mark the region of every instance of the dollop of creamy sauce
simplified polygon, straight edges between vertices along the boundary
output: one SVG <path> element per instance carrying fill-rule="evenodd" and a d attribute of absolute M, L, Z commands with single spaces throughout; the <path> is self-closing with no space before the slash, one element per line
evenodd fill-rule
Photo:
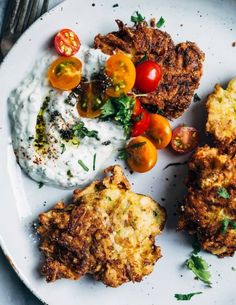
<path fill-rule="evenodd" d="M 103 165 L 118 149 L 124 145 L 125 140 L 125 136 L 122 128 L 114 123 L 110 122 L 104 122 L 97 119 L 80 118 L 76 106 L 76 100 L 67 103 L 67 98 L 70 92 L 55 90 L 49 85 L 47 77 L 47 71 L 49 66 L 56 57 L 53 53 L 48 53 L 38 60 L 32 70 L 17 88 L 13 91 L 9 97 L 9 111 L 12 122 L 12 133 L 13 145 L 19 164 L 28 175 L 36 181 L 65 188 L 78 186 L 91 181 L 103 167 Z M 77 56 L 81 61 L 83 65 L 83 76 L 89 80 L 92 73 L 97 72 L 103 67 L 108 56 L 97 50 L 82 46 Z M 92 131 L 97 131 L 97 138 L 86 137 L 75 141 L 65 141 L 61 135 L 61 131 L 70 129 L 81 121 L 88 130 Z M 36 129 L 39 116 L 42 118 L 43 125 L 39 127 L 44 129 L 43 138 L 46 143 L 43 148 L 36 147 L 37 135 Z"/>

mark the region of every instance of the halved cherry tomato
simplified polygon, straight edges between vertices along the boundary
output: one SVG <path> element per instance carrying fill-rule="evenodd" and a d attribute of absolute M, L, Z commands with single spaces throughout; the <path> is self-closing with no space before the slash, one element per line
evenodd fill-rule
<path fill-rule="evenodd" d="M 74 88 L 79 84 L 81 80 L 82 70 L 82 64 L 80 60 L 78 58 L 72 57 L 64 58 L 66 57 L 60 57 L 54 61 L 49 68 L 48 73 L 48 78 L 52 86 L 53 87 L 62 90 L 70 90 Z"/>
<path fill-rule="evenodd" d="M 157 63 L 153 61 L 149 60 L 148 60 L 141 63 L 136 66 L 136 75 L 135 88 L 141 92 L 146 93 L 148 93 L 156 90 L 160 80 L 161 80 L 162 76 L 162 70 L 161 66 Z"/>
<path fill-rule="evenodd" d="M 107 95 L 111 96 L 112 97 L 117 97 L 121 95 L 121 94 L 128 93 L 133 87 L 135 82 L 136 72 L 135 67 L 133 63 L 129 57 L 121 53 L 118 53 L 113 55 L 106 61 L 105 66 L 105 71 L 106 75 L 110 78 L 111 83 L 108 87 L 106 91 Z"/>
<path fill-rule="evenodd" d="M 147 138 L 142 136 L 140 136 L 131 140 L 128 144 L 126 149 L 128 153 L 127 163 L 131 170 L 132 170 L 136 172 L 143 173 L 148 171 L 154 167 L 157 161 L 157 151 L 155 147 L 151 141 Z"/>
<path fill-rule="evenodd" d="M 136 137 L 145 133 L 147 130 L 149 126 L 150 122 L 150 115 L 146 110 L 142 109 L 142 111 L 140 115 L 140 120 L 137 121 L 133 124 L 132 129 L 131 135 L 132 137 Z"/>
<path fill-rule="evenodd" d="M 102 89 L 103 84 L 102 81 L 95 80 L 90 82 L 82 83 L 79 86 L 76 90 L 78 94 L 77 101 L 77 108 L 80 116 L 88 118 L 93 118 L 98 117 L 101 113 L 101 108 L 104 104 L 106 101 L 106 97 L 104 94 L 103 87 Z"/>
<path fill-rule="evenodd" d="M 134 106 L 133 113 L 132 117 L 136 117 L 140 115 L 142 111 L 141 101 L 140 103 L 139 99 L 136 98 Z"/>
<path fill-rule="evenodd" d="M 81 44 L 79 39 L 75 32 L 69 29 L 62 29 L 55 35 L 54 40 L 54 46 L 56 50 L 59 55 L 68 57 L 73 55 L 78 52 L 79 49 Z"/>
<path fill-rule="evenodd" d="M 172 148 L 177 152 L 180 153 L 185 153 L 189 152 L 193 150 L 198 146 L 199 142 L 199 133 L 194 127 L 180 126 L 176 128 L 175 128 L 173 132 L 171 143 Z"/>
<path fill-rule="evenodd" d="M 162 149 L 166 147 L 170 142 L 172 137 L 172 130 L 170 125 L 167 119 L 160 115 L 156 114 L 150 114 L 150 123 L 149 127 L 147 131 L 147 135 L 149 138 L 153 143 L 157 149 Z"/>

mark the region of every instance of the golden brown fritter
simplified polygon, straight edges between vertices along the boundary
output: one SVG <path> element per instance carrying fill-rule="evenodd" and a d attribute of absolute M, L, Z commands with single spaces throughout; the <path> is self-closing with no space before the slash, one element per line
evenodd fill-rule
<path fill-rule="evenodd" d="M 149 59 L 156 61 L 161 65 L 163 73 L 162 78 L 156 91 L 148 94 L 146 97 L 140 97 L 141 102 L 147 105 L 155 106 L 156 109 L 162 110 L 164 115 L 170 119 L 179 117 L 190 105 L 194 92 L 198 87 L 203 71 L 204 54 L 195 43 L 190 42 L 180 43 L 175 46 L 169 34 L 152 27 L 148 27 L 147 23 L 144 22 L 133 27 L 127 27 L 121 20 L 116 20 L 119 30 L 105 35 L 98 34 L 94 40 L 94 47 L 99 48 L 105 53 L 110 55 L 118 51 L 124 52 L 130 55 L 134 63 L 138 63 L 144 55 Z"/>
<path fill-rule="evenodd" d="M 210 148 L 208 145 L 197 149 L 188 164 L 189 170 L 189 175 L 187 184 L 188 192 L 182 205 L 177 229 L 187 231 L 196 236 L 203 249 L 212 253 L 220 257 L 228 256 L 232 256 L 236 250 L 236 158 L 225 154 L 221 154 L 217 148 Z"/>
<path fill-rule="evenodd" d="M 229 84 L 225 90 L 218 84 L 216 84 L 214 92 L 209 95 L 207 99 L 206 105 L 208 114 L 206 129 L 207 133 L 211 135 L 216 145 L 222 153 L 226 153 L 232 155 L 236 155 L 236 77 L 229 82 Z"/>
<path fill-rule="evenodd" d="M 128 180 L 124 176 L 119 165 L 106 169 L 107 177 L 100 181 L 96 181 L 83 190 L 75 189 L 72 203 L 67 206 L 60 201 L 52 210 L 39 216 L 40 225 L 38 231 L 41 236 L 41 248 L 46 258 L 42 268 L 42 274 L 46 276 L 47 281 L 54 281 L 61 278 L 78 279 L 87 273 L 91 274 L 98 280 L 109 286 L 116 287 L 129 281 L 141 281 L 143 277 L 151 273 L 155 263 L 161 256 L 160 247 L 155 245 L 155 238 L 163 229 L 166 216 L 165 211 L 162 207 L 149 197 L 131 192 Z"/>

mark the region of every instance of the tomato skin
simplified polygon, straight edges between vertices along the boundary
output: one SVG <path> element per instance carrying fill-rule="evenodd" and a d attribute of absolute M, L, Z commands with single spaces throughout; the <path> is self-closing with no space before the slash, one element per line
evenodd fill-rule
<path fill-rule="evenodd" d="M 54 40 L 54 46 L 57 53 L 62 56 L 68 57 L 72 56 L 76 53 L 77 53 L 81 45 L 80 41 L 76 33 L 73 31 L 69 29 L 62 29 L 55 35 Z"/>
<path fill-rule="evenodd" d="M 152 92 L 156 90 L 160 80 L 161 80 L 162 76 L 162 70 L 161 66 L 157 63 L 153 61 L 149 60 L 148 60 L 141 63 L 136 66 L 136 75 L 135 88 L 141 92 L 143 93 L 147 93 Z"/>
<path fill-rule="evenodd" d="M 142 109 L 141 102 L 140 103 L 139 99 L 136 98 L 134 107 L 133 112 L 133 113 L 132 117 L 136 117 L 140 115 L 142 113 Z"/>
<path fill-rule="evenodd" d="M 149 126 L 150 122 L 150 115 L 146 110 L 142 109 L 142 111 L 140 115 L 141 117 L 141 119 L 133 124 L 132 129 L 131 135 L 132 137 L 136 137 L 141 135 L 145 133 L 147 130 Z"/>
<path fill-rule="evenodd" d="M 151 141 L 147 138 L 142 136 L 138 136 L 140 137 L 133 138 L 128 144 L 126 149 L 129 155 L 128 160 L 127 158 L 127 163 L 130 169 L 136 172 L 143 173 L 148 171 L 152 169 L 155 165 L 158 157 L 156 148 L 155 147 Z M 141 145 L 135 147 L 136 144 Z"/>
<path fill-rule="evenodd" d="M 82 64 L 81 62 L 78 58 L 74 57 L 59 57 L 51 64 L 48 70 L 48 78 L 50 83 L 54 88 L 67 91 L 77 87 L 81 80 L 82 72 Z"/>
<path fill-rule="evenodd" d="M 150 123 L 149 127 L 147 131 L 147 135 L 149 138 L 153 143 L 157 149 L 162 149 L 166 147 L 170 142 L 172 138 L 172 130 L 170 125 L 167 119 L 164 117 L 158 114 L 150 114 Z"/>
<path fill-rule="evenodd" d="M 199 144 L 199 135 L 198 131 L 194 127 L 180 126 L 173 130 L 173 133 L 171 143 L 173 150 L 179 153 L 187 153 L 195 149 Z"/>
<path fill-rule="evenodd" d="M 122 53 L 117 53 L 109 57 L 105 64 L 105 73 L 108 77 L 109 78 L 111 83 L 109 85 L 106 91 L 106 95 L 113 97 L 118 97 L 123 94 L 127 94 L 133 87 L 135 82 L 136 74 L 135 66 L 134 65 L 131 59 L 126 55 Z"/>

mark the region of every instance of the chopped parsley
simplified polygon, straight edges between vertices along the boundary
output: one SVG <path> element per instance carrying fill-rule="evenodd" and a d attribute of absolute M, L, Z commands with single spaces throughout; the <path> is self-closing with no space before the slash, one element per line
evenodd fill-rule
<path fill-rule="evenodd" d="M 193 249 L 192 253 L 194 254 L 198 254 L 200 252 L 201 248 L 201 247 L 198 241 L 196 240 L 195 240 L 192 245 Z"/>
<path fill-rule="evenodd" d="M 93 157 L 93 171 L 95 171 L 96 167 L 96 152 Z"/>
<path fill-rule="evenodd" d="M 115 8 L 119 6 L 119 4 L 117 3 L 115 4 L 111 7 Z"/>
<path fill-rule="evenodd" d="M 229 199 L 230 198 L 230 194 L 228 193 L 227 189 L 223 187 L 219 187 L 217 191 L 218 196 L 221 197 L 225 199 Z"/>
<path fill-rule="evenodd" d="M 191 270 L 196 276 L 196 278 L 200 280 L 206 284 L 210 286 L 211 284 L 210 280 L 211 276 L 211 274 L 208 269 L 209 267 L 205 260 L 201 257 L 197 255 L 193 254 L 192 254 L 190 258 L 186 261 L 186 264 L 187 268 Z"/>
<path fill-rule="evenodd" d="M 201 101 L 201 98 L 199 97 L 197 93 L 195 93 L 193 97 L 193 102 L 195 103 Z"/>
<path fill-rule="evenodd" d="M 68 170 L 67 173 L 67 174 L 71 179 L 73 176 L 71 170 Z"/>
<path fill-rule="evenodd" d="M 63 142 L 60 146 L 62 150 L 61 149 L 61 154 L 63 154 L 66 150 L 65 144 Z"/>
<path fill-rule="evenodd" d="M 143 22 L 145 19 L 145 17 L 141 15 L 137 10 L 135 13 L 137 15 L 132 15 L 131 17 L 131 21 L 135 23 L 135 25 L 136 25 Z"/>
<path fill-rule="evenodd" d="M 233 228 L 231 229 L 236 229 L 236 222 L 232 220 L 228 219 L 230 218 L 224 218 L 226 219 L 222 220 L 221 225 L 221 231 L 224 235 L 226 233 L 229 226 Z"/>
<path fill-rule="evenodd" d="M 127 136 L 130 134 L 131 121 L 131 117 L 133 113 L 133 110 L 135 102 L 134 98 L 130 96 L 124 95 L 121 96 L 116 98 L 112 98 L 108 99 L 106 103 L 101 107 L 102 113 L 100 117 L 103 120 L 113 120 L 123 127 L 124 131 Z"/>
<path fill-rule="evenodd" d="M 99 140 L 98 133 L 98 131 L 92 130 L 91 131 L 87 129 L 84 125 L 84 122 L 81 121 L 78 123 L 72 128 L 74 136 L 78 137 L 78 138 L 82 139 L 86 137 L 95 138 L 97 140 Z"/>
<path fill-rule="evenodd" d="M 174 295 L 177 300 L 180 301 L 184 301 L 191 300 L 192 297 L 196 295 L 202 294 L 202 292 L 192 292 L 194 293 L 182 294 L 176 294 Z"/>
<path fill-rule="evenodd" d="M 160 28 L 164 25 L 165 21 L 166 20 L 162 17 L 161 16 L 159 20 L 156 24 L 156 27 L 159 28 Z"/>
<path fill-rule="evenodd" d="M 38 184 L 38 188 L 41 189 L 44 185 L 44 183 L 43 182 L 39 182 Z"/>
<path fill-rule="evenodd" d="M 89 168 L 86 166 L 82 160 L 78 160 L 78 164 L 87 172 L 89 171 Z"/>

